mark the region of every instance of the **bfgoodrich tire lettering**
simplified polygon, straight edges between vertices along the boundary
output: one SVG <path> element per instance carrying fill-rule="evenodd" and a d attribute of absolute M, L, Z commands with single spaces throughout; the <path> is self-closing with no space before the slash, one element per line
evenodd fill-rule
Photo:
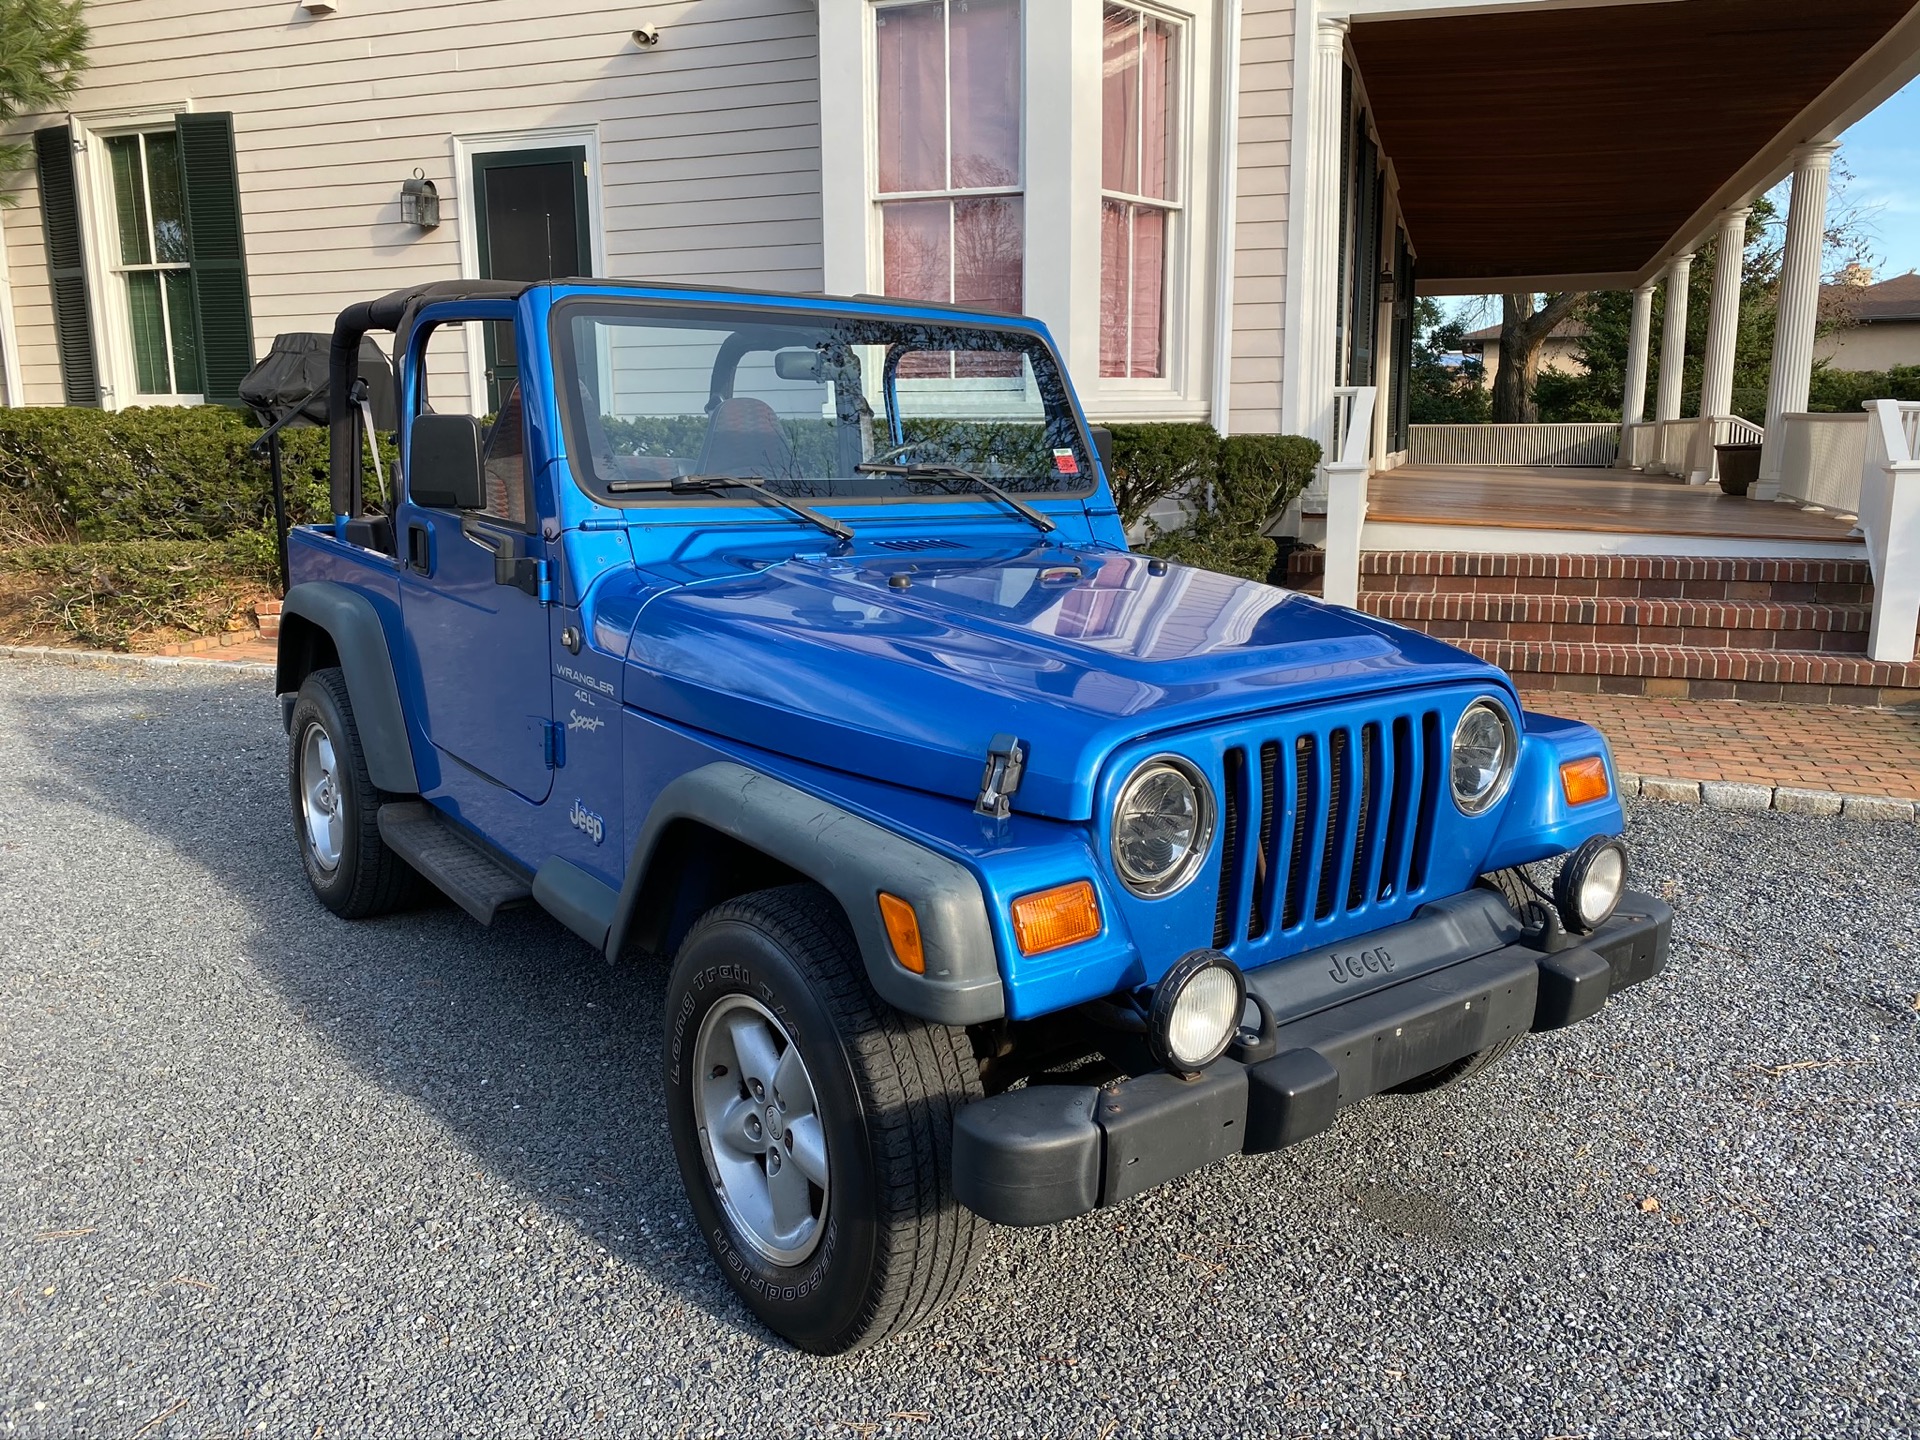
<path fill-rule="evenodd" d="M 951 1195 L 951 1145 L 955 1111 L 981 1094 L 976 1063 L 964 1031 L 903 1016 L 874 995 L 841 911 L 822 890 L 794 885 L 742 897 L 710 911 L 689 933 L 676 960 L 667 992 L 665 1062 L 669 1126 L 690 1205 L 721 1270 L 744 1302 L 764 1323 L 802 1349 L 825 1354 L 860 1348 L 932 1316 L 950 1300 L 967 1275 L 986 1227 Z M 776 1264 L 722 1192 L 709 1141 L 703 1141 L 701 1086 L 715 1077 L 693 1073 L 702 1026 L 723 1004 L 736 1013 L 763 1012 L 804 1060 L 824 1136 L 828 1179 L 819 1233 L 797 1264 Z"/>
<path fill-rule="evenodd" d="M 386 846 L 378 831 L 377 810 L 387 797 L 370 779 L 342 670 L 328 667 L 311 673 L 301 687 L 292 714 L 289 735 L 289 782 L 294 831 L 311 888 L 320 901 L 343 918 L 360 918 L 395 910 L 415 899 L 421 883 L 416 873 Z"/>

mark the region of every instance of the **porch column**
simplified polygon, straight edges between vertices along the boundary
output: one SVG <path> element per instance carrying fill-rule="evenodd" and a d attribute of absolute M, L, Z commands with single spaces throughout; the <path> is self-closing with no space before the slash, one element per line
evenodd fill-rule
<path fill-rule="evenodd" d="M 1633 432 L 1645 419 L 1645 396 L 1649 356 L 1651 312 L 1654 285 L 1651 281 L 1633 291 L 1622 414 L 1623 420 L 1618 465 L 1630 469 L 1634 462 Z"/>
<path fill-rule="evenodd" d="M 1713 446 L 1718 422 L 1731 415 L 1731 397 L 1746 228 L 1750 210 L 1741 208 L 1726 212 L 1716 239 L 1716 257 L 1704 361 L 1700 410 L 1701 421 L 1690 466 L 1689 483 L 1703 484 L 1713 480 L 1717 469 Z"/>
<path fill-rule="evenodd" d="M 1766 414 L 1764 445 L 1759 480 L 1749 493 L 1756 499 L 1775 499 L 1780 495 L 1783 464 L 1783 414 L 1803 412 L 1808 404 L 1831 162 L 1837 144 L 1830 142 L 1803 147 L 1796 152 L 1782 264 Z"/>
<path fill-rule="evenodd" d="M 1663 422 L 1679 418 L 1684 363 L 1690 272 L 1693 256 L 1689 253 L 1673 257 L 1665 275 L 1665 307 L 1655 417 L 1656 421 Z"/>
<path fill-rule="evenodd" d="M 1308 103 L 1304 182 L 1296 204 L 1289 207 L 1297 251 L 1288 261 L 1301 267 L 1299 347 L 1285 355 L 1283 420 L 1292 432 L 1309 436 L 1322 443 L 1325 463 L 1336 460 L 1339 437 L 1334 434 L 1335 324 L 1339 303 L 1339 230 L 1342 137 L 1346 121 L 1342 106 L 1346 17 L 1321 17 L 1316 24 Z M 1323 513 L 1326 505 L 1326 472 L 1324 462 L 1302 504 L 1303 513 Z"/>

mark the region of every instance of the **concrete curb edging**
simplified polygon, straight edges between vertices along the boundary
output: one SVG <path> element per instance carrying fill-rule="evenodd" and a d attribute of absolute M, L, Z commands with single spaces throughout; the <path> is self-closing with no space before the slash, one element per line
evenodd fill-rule
<path fill-rule="evenodd" d="M 1617 777 L 1623 798 L 1638 798 L 1663 803 L 1698 806 L 1724 811 L 1767 811 L 1810 816 L 1908 824 L 1920 823 L 1920 802 L 1895 797 L 1848 794 L 1795 787 L 1746 782 L 1698 781 L 1622 773 Z"/>
<path fill-rule="evenodd" d="M 178 667 L 219 670 L 241 673 L 274 674 L 275 666 L 260 661 L 211 659 L 193 655 L 179 656 L 137 654 L 35 646 L 0 645 L 0 658 L 51 660 L 70 664 L 103 663 L 159 668 Z"/>

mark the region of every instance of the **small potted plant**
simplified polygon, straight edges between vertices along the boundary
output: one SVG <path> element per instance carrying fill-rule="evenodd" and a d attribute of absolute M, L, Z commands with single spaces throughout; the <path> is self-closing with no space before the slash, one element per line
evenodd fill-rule
<path fill-rule="evenodd" d="M 1725 493 L 1732 496 L 1745 496 L 1758 477 L 1763 449 L 1761 444 L 1740 443 L 1736 444 L 1719 444 L 1715 446 L 1719 484 Z"/>

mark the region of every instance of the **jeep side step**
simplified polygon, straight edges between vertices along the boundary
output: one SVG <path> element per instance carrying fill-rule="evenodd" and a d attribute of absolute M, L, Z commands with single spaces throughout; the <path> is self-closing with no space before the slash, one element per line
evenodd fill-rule
<path fill-rule="evenodd" d="M 497 911 L 532 899 L 530 883 L 441 816 L 433 806 L 416 800 L 383 804 L 376 815 L 380 834 L 388 846 L 483 925 L 490 925 Z"/>

